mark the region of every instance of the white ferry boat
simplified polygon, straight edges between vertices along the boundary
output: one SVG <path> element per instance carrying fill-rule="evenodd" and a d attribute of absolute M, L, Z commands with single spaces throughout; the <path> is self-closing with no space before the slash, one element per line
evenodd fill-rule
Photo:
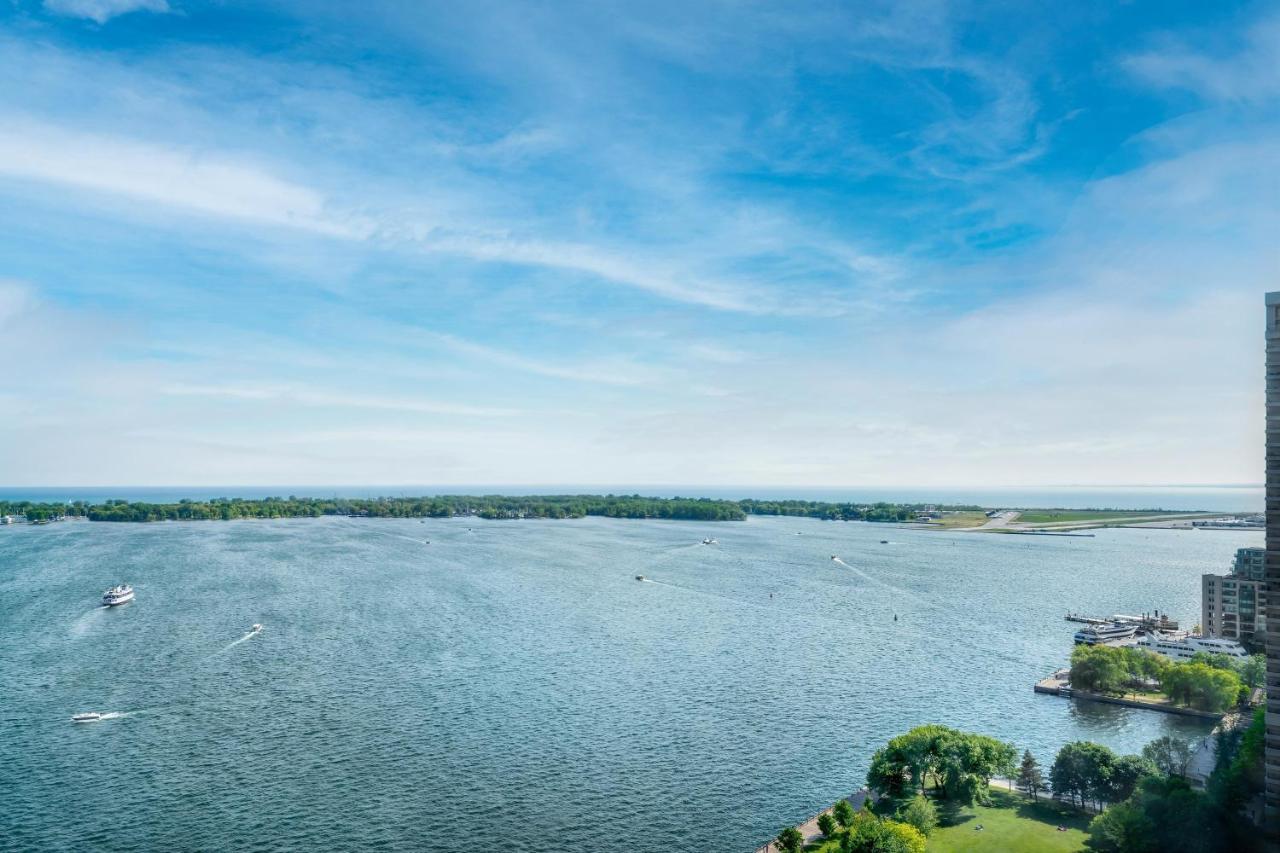
<path fill-rule="evenodd" d="M 1136 633 L 1138 629 L 1137 625 L 1118 623 L 1091 625 L 1076 632 L 1074 639 L 1076 644 L 1093 645 L 1104 644 L 1132 638 Z"/>
<path fill-rule="evenodd" d="M 110 607 L 124 604 L 134 599 L 134 590 L 129 584 L 121 584 L 106 590 L 102 597 L 102 601 L 103 605 Z"/>
<path fill-rule="evenodd" d="M 1225 639 L 1201 637 L 1192 635 L 1154 632 L 1147 635 L 1138 640 L 1137 647 L 1177 660 L 1191 659 L 1198 652 L 1226 655 L 1235 658 L 1245 658 L 1249 656 L 1247 650 L 1237 642 Z"/>

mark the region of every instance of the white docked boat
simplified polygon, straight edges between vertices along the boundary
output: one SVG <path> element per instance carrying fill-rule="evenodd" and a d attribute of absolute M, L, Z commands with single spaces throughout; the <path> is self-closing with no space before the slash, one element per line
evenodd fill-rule
<path fill-rule="evenodd" d="M 1111 643 L 1132 638 L 1137 632 L 1138 626 L 1130 624 L 1118 623 L 1091 625 L 1075 633 L 1074 638 L 1076 644 L 1094 645 Z"/>
<path fill-rule="evenodd" d="M 100 721 L 102 718 L 102 714 L 95 712 L 76 713 L 71 719 L 74 723 L 91 723 Z"/>
<path fill-rule="evenodd" d="M 1197 653 L 1222 654 L 1234 658 L 1245 658 L 1249 656 L 1248 651 L 1237 642 L 1224 639 L 1203 637 L 1181 633 L 1152 632 L 1138 639 L 1137 647 L 1177 660 L 1186 660 L 1191 658 Z"/>
<path fill-rule="evenodd" d="M 134 590 L 129 584 L 121 584 L 108 589 L 104 593 L 102 597 L 102 604 L 109 607 L 121 605 L 129 602 L 134 599 Z"/>

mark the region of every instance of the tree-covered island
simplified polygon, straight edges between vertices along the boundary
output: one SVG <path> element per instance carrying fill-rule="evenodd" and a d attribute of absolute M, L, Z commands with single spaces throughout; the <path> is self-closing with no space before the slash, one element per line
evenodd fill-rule
<path fill-rule="evenodd" d="M 740 521 L 751 515 L 794 516 L 843 521 L 904 522 L 927 510 L 939 509 L 933 505 L 847 502 L 843 503 L 791 500 L 732 500 L 611 494 L 607 495 L 473 496 L 457 495 L 363 498 L 270 497 L 259 499 L 225 498 L 158 503 L 109 500 L 95 505 L 81 500 L 65 503 L 40 503 L 25 501 L 0 501 L 0 516 L 24 516 L 28 521 L 39 522 L 66 517 L 83 518 L 93 521 L 149 522 L 153 521 L 259 519 L 332 516 L 391 518 L 439 518 L 471 516 L 487 519 L 564 519 L 597 516 L 616 518 L 709 521 Z M 950 511 L 978 511 L 975 506 L 941 508 Z"/>

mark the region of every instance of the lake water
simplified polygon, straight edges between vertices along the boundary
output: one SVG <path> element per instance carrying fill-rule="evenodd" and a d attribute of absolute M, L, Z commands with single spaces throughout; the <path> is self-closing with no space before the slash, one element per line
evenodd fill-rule
<path fill-rule="evenodd" d="M 1061 618 L 1068 609 L 1103 614 L 1161 609 L 1191 625 L 1198 620 L 1200 573 L 1226 570 L 1236 547 L 1262 544 L 1257 531 L 1101 530 L 1094 539 L 951 533 L 773 517 L 726 524 L 624 521 L 325 520 L 108 525 L 83 522 L 0 528 L 0 848 L 73 850 L 223 849 L 744 851 L 862 784 L 871 754 L 890 737 L 927 721 L 981 731 L 1031 749 L 1046 766 L 1064 742 L 1090 738 L 1128 752 L 1165 733 L 1199 736 L 1206 725 L 1166 715 L 1035 695 L 1031 684 L 1067 659 L 1074 626 Z M 135 584 L 137 601 L 111 611 L 96 607 L 102 589 L 119 580 Z M 84 709 L 120 714 L 95 725 L 73 725 L 70 715 Z M 244 638 L 255 621 L 265 632 Z"/>

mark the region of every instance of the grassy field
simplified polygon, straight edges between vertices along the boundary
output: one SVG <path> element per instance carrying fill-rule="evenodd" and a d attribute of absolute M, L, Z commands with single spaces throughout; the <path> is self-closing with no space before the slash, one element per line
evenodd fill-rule
<path fill-rule="evenodd" d="M 1056 510 L 1034 509 L 1023 512 L 1017 520 L 1019 523 L 1032 524 L 1065 523 L 1075 523 L 1097 521 L 1121 521 L 1139 518 L 1158 518 L 1163 515 L 1176 514 L 1158 511 L 1117 511 L 1095 510 Z"/>
<path fill-rule="evenodd" d="M 953 810 L 940 808 L 942 823 L 928 838 L 927 853 L 954 853 L 1002 851 L 1016 851 L 1020 853 L 1074 853 L 1085 850 L 1086 829 L 1091 818 L 1072 807 L 1042 798 L 1038 804 L 1015 792 L 1011 794 L 1005 789 L 992 786 L 992 806 L 965 807 Z M 840 853 L 838 840 L 833 839 L 820 842 L 805 848 L 812 853 Z M 1058 825 L 1067 826 L 1067 831 L 1058 831 Z"/>

